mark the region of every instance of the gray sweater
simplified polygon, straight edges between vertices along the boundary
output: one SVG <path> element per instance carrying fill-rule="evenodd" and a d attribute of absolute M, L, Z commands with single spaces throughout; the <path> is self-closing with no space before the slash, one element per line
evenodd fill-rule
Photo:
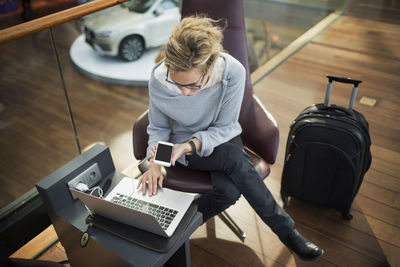
<path fill-rule="evenodd" d="M 198 138 L 202 143 L 202 149 L 196 153 L 203 158 L 211 155 L 215 147 L 230 140 L 241 133 L 242 129 L 238 121 L 244 90 L 245 82 L 245 70 L 241 63 L 229 54 L 221 53 L 226 62 L 226 66 L 221 82 L 217 83 L 213 86 L 201 90 L 196 94 L 192 96 L 184 96 L 180 93 L 171 90 L 165 87 L 159 80 L 154 77 L 154 71 L 160 64 L 155 67 L 152 72 L 149 83 L 149 94 L 150 98 L 149 111 L 149 125 L 147 129 L 149 136 L 147 155 L 149 157 L 149 152 L 152 146 L 159 141 L 168 141 L 175 144 L 181 143 L 194 137 Z M 184 154 L 178 161 L 183 164 L 187 165 Z"/>

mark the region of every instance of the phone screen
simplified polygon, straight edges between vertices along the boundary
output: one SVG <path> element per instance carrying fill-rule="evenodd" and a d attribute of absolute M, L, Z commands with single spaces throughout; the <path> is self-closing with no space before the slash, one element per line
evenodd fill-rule
<path fill-rule="evenodd" d="M 167 162 L 170 162 L 172 154 L 173 146 L 167 145 L 160 143 L 159 143 L 157 147 L 156 155 L 155 156 L 155 160 Z"/>

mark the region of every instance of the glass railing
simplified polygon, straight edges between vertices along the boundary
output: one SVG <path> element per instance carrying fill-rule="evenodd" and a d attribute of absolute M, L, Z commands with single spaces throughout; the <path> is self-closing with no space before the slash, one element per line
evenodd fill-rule
<path fill-rule="evenodd" d="M 86 42 L 81 30 L 84 19 L 78 18 L 2 44 L 0 46 L 0 135 L 0 208 L 3 208 L 34 187 L 37 182 L 75 157 L 94 143 L 102 143 L 109 146 L 114 157 L 116 167 L 121 170 L 133 162 L 131 130 L 135 120 L 147 107 L 147 91 L 143 81 L 139 86 L 134 82 L 113 80 L 94 74 L 80 65 L 87 62 L 88 57 L 81 58 L 81 49 L 86 49 L 95 56 L 101 57 Z M 117 58 L 103 57 L 107 61 L 123 65 L 130 64 Z M 112 7 L 96 13 L 105 13 L 116 7 Z M 134 69 L 127 68 L 127 72 L 135 73 Z M 78 59 L 73 58 L 73 52 L 78 54 Z M 98 65 L 98 69 L 105 69 L 104 65 Z M 85 17 L 95 16 L 95 13 Z"/>
<path fill-rule="evenodd" d="M 253 71 L 268 61 L 312 27 L 332 12 L 338 10 L 344 10 L 356 1 L 353 0 L 349 1 L 344 0 L 332 1 L 310 0 L 243 0 L 247 33 L 249 62 L 250 70 Z"/>
<path fill-rule="evenodd" d="M 35 183 L 75 156 L 78 152 L 71 129 L 70 119 L 65 104 L 65 97 L 60 82 L 60 75 L 52 48 L 49 30 L 45 30 L 2 45 L 1 44 L 0 69 L 0 173 L 1 192 L 0 197 L 0 205 L 3 207 L 30 189 L 34 187 Z"/>

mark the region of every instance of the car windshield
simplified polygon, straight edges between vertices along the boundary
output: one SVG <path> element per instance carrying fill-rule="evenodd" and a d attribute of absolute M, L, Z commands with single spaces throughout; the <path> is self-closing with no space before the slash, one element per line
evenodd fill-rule
<path fill-rule="evenodd" d="M 124 7 L 129 9 L 129 11 L 139 13 L 144 13 L 153 5 L 156 0 L 131 0 L 121 5 Z"/>

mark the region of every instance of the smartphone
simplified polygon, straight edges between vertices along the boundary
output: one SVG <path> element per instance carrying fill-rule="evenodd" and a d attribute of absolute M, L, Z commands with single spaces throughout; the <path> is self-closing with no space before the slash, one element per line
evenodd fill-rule
<path fill-rule="evenodd" d="M 174 144 L 167 142 L 159 141 L 157 145 L 156 154 L 155 153 L 154 163 L 167 167 L 170 167 L 171 165 L 172 153 L 174 145 Z"/>

